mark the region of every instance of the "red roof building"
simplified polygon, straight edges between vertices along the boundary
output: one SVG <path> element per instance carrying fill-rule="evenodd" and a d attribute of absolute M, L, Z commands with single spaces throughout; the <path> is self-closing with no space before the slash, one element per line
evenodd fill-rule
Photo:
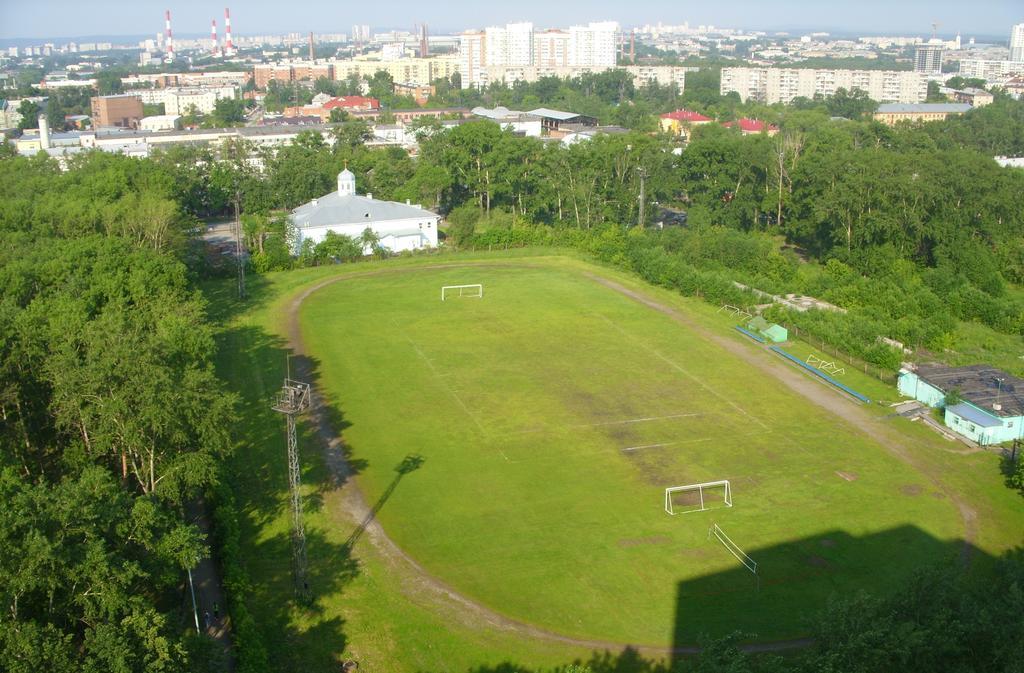
<path fill-rule="evenodd" d="M 722 127 L 731 128 L 738 126 L 743 135 L 759 134 L 765 132 L 770 136 L 777 134 L 780 128 L 762 121 L 754 119 L 743 118 L 735 122 L 726 122 Z"/>
<path fill-rule="evenodd" d="M 669 119 L 682 122 L 697 123 L 706 123 L 712 121 L 712 119 L 696 112 L 682 109 L 660 115 L 661 119 Z"/>
<path fill-rule="evenodd" d="M 324 104 L 323 109 L 329 112 L 331 109 L 338 108 L 347 111 L 371 111 L 378 110 L 380 106 L 379 100 L 371 97 L 357 96 L 343 96 L 334 98 Z"/>
<path fill-rule="evenodd" d="M 693 127 L 712 122 L 712 119 L 699 113 L 692 111 L 681 109 L 672 112 L 661 114 L 659 121 L 662 131 L 679 136 L 689 136 L 688 130 Z"/>

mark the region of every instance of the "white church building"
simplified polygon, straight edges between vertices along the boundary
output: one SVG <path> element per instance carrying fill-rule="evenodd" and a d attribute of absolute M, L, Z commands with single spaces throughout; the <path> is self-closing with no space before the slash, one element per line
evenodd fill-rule
<path fill-rule="evenodd" d="M 305 240 L 312 240 L 314 245 L 324 240 L 329 231 L 359 239 L 368 226 L 379 237 L 379 245 L 393 252 L 397 252 L 437 246 L 440 216 L 417 205 L 389 201 L 375 200 L 371 193 L 364 196 L 357 195 L 355 175 L 346 168 L 338 175 L 338 190 L 296 208 L 292 212 L 291 217 L 296 233 L 295 245 L 296 251 L 301 249 Z M 373 251 L 368 248 L 364 251 L 368 254 Z"/>

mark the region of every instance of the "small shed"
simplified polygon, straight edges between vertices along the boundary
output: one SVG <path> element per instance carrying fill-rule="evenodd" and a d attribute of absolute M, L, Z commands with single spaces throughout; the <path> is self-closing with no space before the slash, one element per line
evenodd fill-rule
<path fill-rule="evenodd" d="M 761 316 L 755 316 L 747 325 L 748 330 L 761 333 L 770 327 L 770 323 Z"/>
<path fill-rule="evenodd" d="M 788 330 L 785 328 L 777 324 L 771 324 L 767 329 L 762 330 L 762 334 L 767 338 L 776 343 L 781 343 L 788 340 Z"/>
<path fill-rule="evenodd" d="M 775 343 L 780 343 L 788 340 L 788 330 L 777 324 L 770 323 L 761 316 L 755 316 L 748 324 L 748 330 L 759 333 L 769 340 Z"/>
<path fill-rule="evenodd" d="M 1003 420 L 966 402 L 948 406 L 945 408 L 944 421 L 947 427 L 981 445 L 986 445 L 999 442 L 1003 433 L 999 432 L 1004 426 Z"/>

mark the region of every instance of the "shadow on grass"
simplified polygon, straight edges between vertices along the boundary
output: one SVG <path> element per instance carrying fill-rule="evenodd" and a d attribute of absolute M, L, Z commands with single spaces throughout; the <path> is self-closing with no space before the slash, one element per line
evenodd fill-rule
<path fill-rule="evenodd" d="M 251 324 L 226 325 L 219 335 L 218 373 L 238 395 L 235 453 L 225 464 L 237 500 L 244 571 L 251 586 L 245 599 L 275 671 L 336 670 L 338 654 L 348 646 L 343 620 L 330 610 L 350 582 L 360 573 L 350 545 L 332 540 L 315 525 L 309 525 L 310 517 L 323 511 L 327 495 L 367 467 L 337 435 L 350 426 L 341 411 L 318 394 L 320 379 L 318 364 L 313 358 L 291 357 L 285 340 Z M 308 565 L 308 583 L 313 601 L 300 603 L 294 592 L 288 488 L 286 420 L 270 406 L 290 368 L 292 378 L 312 383 L 317 414 L 308 411 L 298 416 L 299 447 Z M 332 471 L 329 462 L 341 464 L 345 469 Z M 255 292 L 252 301 L 260 301 Z"/>
<path fill-rule="evenodd" d="M 989 586 L 988 573 L 967 573 L 961 561 L 966 545 L 973 561 L 984 560 L 985 567 L 996 559 L 959 540 L 943 541 L 914 526 L 907 525 L 859 537 L 838 530 L 749 551 L 763 576 L 759 590 L 751 572 L 737 562 L 733 569 L 678 583 L 672 651 L 662 656 L 649 656 L 632 647 L 601 652 L 554 667 L 535 667 L 511 661 L 468 669 L 468 673 L 771 673 L 786 671 L 852 670 L 944 670 L 941 641 L 958 636 L 957 652 L 971 658 L 971 649 L 962 643 L 977 644 L 968 628 L 954 634 L 949 624 L 969 623 L 989 594 L 1014 593 Z M 743 632 L 743 615 L 768 611 L 797 613 L 799 621 L 798 629 L 814 638 L 768 643 L 743 644 L 757 639 L 757 634 Z M 812 603 L 793 601 L 794 592 L 803 591 L 806 577 L 821 579 L 840 572 L 848 576 L 842 584 L 828 582 Z M 991 630 L 990 618 L 1004 622 L 1015 614 L 1016 604 L 1012 598 L 975 624 L 984 634 Z M 723 632 L 709 637 L 701 627 L 708 622 L 708 607 L 717 604 L 723 608 L 718 621 L 731 624 Z M 919 639 L 913 661 L 923 662 L 923 667 L 891 666 L 905 658 L 908 644 L 898 633 L 915 632 Z M 1005 587 L 1014 587 L 1024 570 L 1018 558 L 1016 567 L 1004 562 Z M 730 554 L 714 537 L 708 543 L 710 550 Z M 865 657 L 880 663 L 877 669 L 856 666 Z M 861 588 L 874 585 L 878 599 L 868 597 Z M 901 551 L 911 557 L 907 563 L 895 562 Z M 994 643 L 1006 637 L 995 634 L 986 637 Z M 829 668 L 823 663 L 839 661 L 840 666 Z M 882 586 L 870 577 L 885 576 Z M 986 640 L 983 646 L 997 649 Z M 979 586 L 983 599 L 977 601 Z M 880 638 L 878 628 L 888 635 Z"/>
<path fill-rule="evenodd" d="M 1018 442 L 1009 448 L 1003 448 L 1000 452 L 1000 470 L 1007 488 L 1020 491 L 1024 496 L 1024 469 L 1021 464 L 1024 459 L 1024 442 Z"/>
<path fill-rule="evenodd" d="M 352 549 L 356 543 L 393 493 L 404 476 L 418 469 L 426 459 L 418 455 L 407 455 L 394 469 L 396 475 L 367 514 L 345 542 L 346 549 Z"/>

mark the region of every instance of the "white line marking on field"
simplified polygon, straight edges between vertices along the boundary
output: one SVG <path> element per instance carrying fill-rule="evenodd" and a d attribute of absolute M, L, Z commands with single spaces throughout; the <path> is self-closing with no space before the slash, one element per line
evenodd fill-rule
<path fill-rule="evenodd" d="M 587 428 L 591 428 L 651 422 L 655 421 L 697 417 L 705 415 L 704 413 L 681 413 L 668 415 L 637 418 L 586 424 L 578 424 L 559 426 L 547 428 L 532 428 L 504 433 L 498 437 L 511 437 L 529 434 L 534 434 L 547 432 L 554 433 Z"/>
<path fill-rule="evenodd" d="M 659 443 L 627 447 L 621 450 L 624 451 L 633 451 L 642 449 L 653 448 L 657 448 L 671 446 L 678 444 L 678 442 L 668 442 L 664 443 Z"/>
<path fill-rule="evenodd" d="M 682 413 L 662 416 L 638 418 L 589 424 L 572 425 L 567 427 L 574 428 L 597 427 L 616 425 L 630 424 L 672 419 L 701 416 L 701 413 Z"/>
<path fill-rule="evenodd" d="M 755 422 L 765 430 L 770 429 L 761 420 L 748 412 L 732 400 L 713 389 L 696 376 L 691 373 L 680 365 L 649 345 L 643 342 L 624 330 L 613 321 L 605 316 L 600 315 L 606 322 L 623 335 L 692 380 L 709 393 L 731 406 L 736 410 Z"/>
<path fill-rule="evenodd" d="M 474 415 L 455 389 L 442 377 L 433 363 L 413 340 L 403 333 L 404 337 L 427 366 L 433 375 L 456 401 L 466 414 L 471 418 L 482 435 L 486 438 L 488 434 L 486 430 L 477 417 Z"/>

